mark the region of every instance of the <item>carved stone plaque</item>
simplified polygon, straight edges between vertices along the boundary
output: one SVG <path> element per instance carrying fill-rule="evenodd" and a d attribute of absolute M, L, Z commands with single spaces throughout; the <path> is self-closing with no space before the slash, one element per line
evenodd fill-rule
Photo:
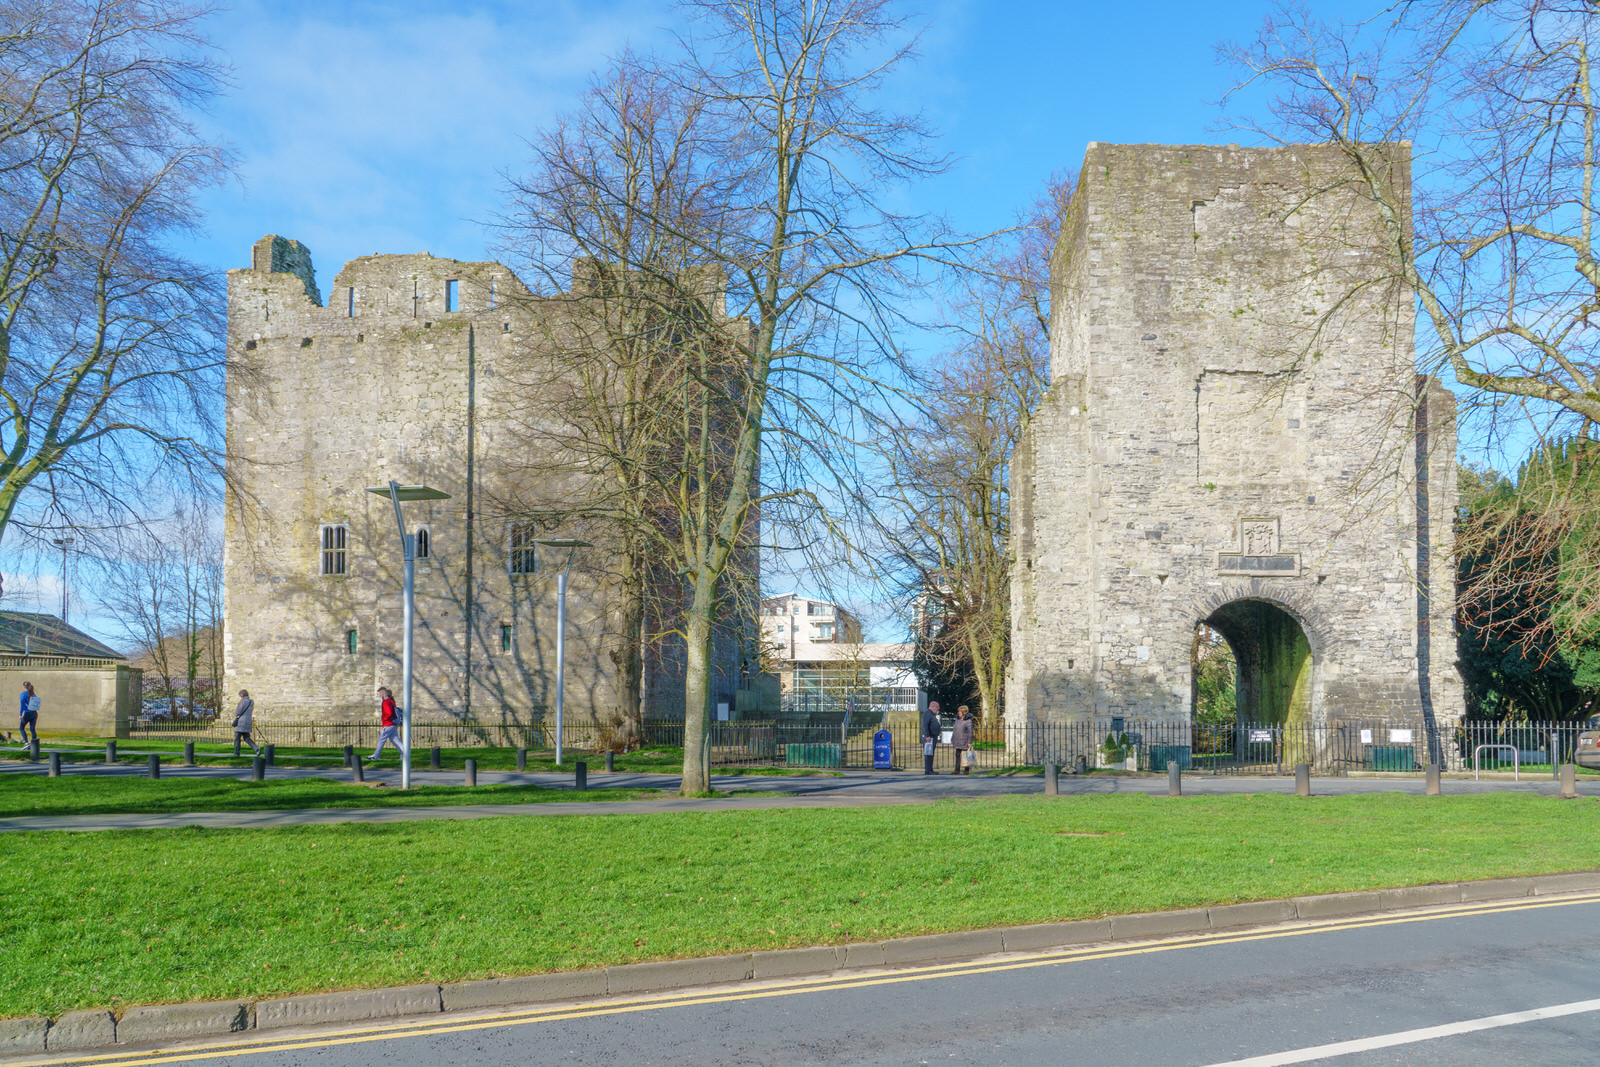
<path fill-rule="evenodd" d="M 1300 574 L 1299 554 L 1282 552 L 1280 542 L 1280 524 L 1277 518 L 1246 517 L 1239 521 L 1239 551 L 1219 553 L 1217 559 L 1218 571 L 1223 574 L 1246 575 L 1257 577 L 1296 576 Z"/>

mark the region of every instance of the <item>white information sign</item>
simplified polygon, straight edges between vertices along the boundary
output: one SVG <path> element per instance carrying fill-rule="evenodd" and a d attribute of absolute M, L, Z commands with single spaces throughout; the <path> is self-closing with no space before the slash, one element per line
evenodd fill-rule
<path fill-rule="evenodd" d="M 1369 729 L 1362 729 L 1360 732 L 1360 743 L 1365 744 L 1371 744 L 1373 741 L 1373 731 Z"/>
<path fill-rule="evenodd" d="M 1413 729 L 1405 728 L 1403 729 L 1389 729 L 1389 741 L 1395 743 L 1411 743 L 1413 739 Z"/>
<path fill-rule="evenodd" d="M 1248 731 L 1248 743 L 1254 744 L 1263 743 L 1271 743 L 1273 740 L 1273 731 L 1269 729 L 1252 729 Z"/>

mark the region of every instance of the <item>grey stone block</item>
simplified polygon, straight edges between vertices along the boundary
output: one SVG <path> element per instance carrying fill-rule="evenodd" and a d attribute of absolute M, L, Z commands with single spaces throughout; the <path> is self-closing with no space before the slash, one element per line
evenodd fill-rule
<path fill-rule="evenodd" d="M 884 965 L 884 956 L 883 945 L 880 941 L 870 943 L 856 943 L 842 946 L 844 953 L 844 967 L 849 968 L 863 968 L 880 967 Z"/>
<path fill-rule="evenodd" d="M 417 1014 L 436 1013 L 442 1010 L 439 985 L 427 984 L 374 990 L 361 990 L 299 996 L 261 1001 L 256 1004 L 256 1027 L 264 1029 L 332 1022 L 345 1022 Z"/>
<path fill-rule="evenodd" d="M 602 969 L 521 976 L 447 984 L 441 987 L 442 1006 L 445 1011 L 558 1001 L 606 995 L 608 989 L 606 972 Z"/>
<path fill-rule="evenodd" d="M 1004 950 L 1010 952 L 1040 951 L 1112 940 L 1110 919 L 1098 919 L 1059 923 L 1028 925 L 1002 930 Z"/>
<path fill-rule="evenodd" d="M 116 1034 L 115 1020 L 108 1010 L 84 1010 L 67 1013 L 52 1023 L 46 1035 L 46 1048 L 52 1050 L 97 1048 L 115 1043 Z"/>
<path fill-rule="evenodd" d="M 21 1054 L 31 1052 L 43 1052 L 46 1048 L 46 1033 L 49 1026 L 49 1020 L 43 1017 L 27 1017 L 25 1018 L 0 1019 L 0 1055 Z"/>
<path fill-rule="evenodd" d="M 1277 923 L 1296 920 L 1299 916 L 1293 901 L 1275 900 L 1218 906 L 1207 909 L 1211 926 L 1216 929 Z"/>
<path fill-rule="evenodd" d="M 1373 913 L 1381 910 L 1381 897 L 1376 891 L 1329 894 L 1294 899 L 1299 918 L 1307 920 L 1337 918 Z"/>
<path fill-rule="evenodd" d="M 1380 909 L 1386 911 L 1417 907 L 1455 904 L 1461 901 L 1461 887 L 1458 883 L 1400 887 L 1379 891 Z"/>
<path fill-rule="evenodd" d="M 757 952 L 752 957 L 754 979 L 759 980 L 803 975 L 828 973 L 840 969 L 844 964 L 845 954 L 841 948 L 830 946 Z"/>
<path fill-rule="evenodd" d="M 1461 883 L 1462 902 L 1484 901 L 1517 898 L 1531 896 L 1534 890 L 1534 878 L 1499 878 Z"/>
<path fill-rule="evenodd" d="M 1538 876 L 1534 878 L 1534 895 L 1545 895 L 1581 892 L 1600 891 L 1600 871 L 1587 871 Z"/>
<path fill-rule="evenodd" d="M 966 958 L 1000 953 L 1005 950 L 1000 930 L 976 930 L 894 939 L 883 943 L 884 963 L 894 965 Z"/>
<path fill-rule="evenodd" d="M 1111 917 L 1112 939 L 1119 940 L 1180 935 L 1206 932 L 1211 928 L 1207 909 L 1184 909 L 1175 911 L 1116 916 Z"/>
<path fill-rule="evenodd" d="M 252 1025 L 252 1004 L 244 1001 L 223 1001 L 139 1006 L 128 1009 L 118 1023 L 116 1035 L 119 1045 L 237 1032 L 250 1029 Z"/>
<path fill-rule="evenodd" d="M 642 992 L 742 981 L 751 978 L 752 959 L 748 953 L 742 955 L 650 962 L 606 968 L 607 987 L 610 994 Z"/>

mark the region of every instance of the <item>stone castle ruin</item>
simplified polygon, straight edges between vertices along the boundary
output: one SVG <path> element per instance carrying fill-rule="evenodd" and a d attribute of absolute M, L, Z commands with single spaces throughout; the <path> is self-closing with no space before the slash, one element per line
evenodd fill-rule
<path fill-rule="evenodd" d="M 1335 147 L 1301 145 L 1267 148 L 1090 144 L 1052 266 L 1051 384 L 1013 457 L 1013 660 L 1007 690 L 1008 721 L 1085 723 L 1105 732 L 1116 719 L 1181 726 L 1193 716 L 1192 656 L 1199 624 L 1222 634 L 1237 658 L 1238 718 L 1263 724 L 1460 719 L 1463 695 L 1455 667 L 1452 519 L 1455 496 L 1454 403 L 1442 384 L 1414 373 L 1412 295 L 1400 282 L 1377 210 Z M 1409 154 L 1397 145 L 1388 182 L 1409 189 Z"/>
<path fill-rule="evenodd" d="M 600 720 L 619 703 L 615 587 L 606 546 L 595 533 L 526 522 L 497 503 L 530 496 L 581 501 L 587 488 L 568 471 L 540 470 L 562 427 L 538 432 L 549 412 L 531 408 L 529 381 L 560 384 L 564 370 L 562 346 L 583 335 L 583 303 L 566 294 L 534 295 L 503 264 L 440 259 L 427 254 L 362 256 L 341 269 L 324 304 L 306 248 L 296 241 L 269 235 L 254 246 L 251 267 L 229 272 L 228 343 L 237 368 L 228 381 L 229 502 L 225 538 L 225 691 L 251 690 L 262 722 L 373 723 L 376 686 L 400 687 L 402 556 L 391 504 L 364 488 L 388 483 L 425 484 L 451 494 L 449 499 L 405 504 L 407 527 L 427 537 L 417 548 L 414 706 L 417 722 L 459 723 L 508 744 L 501 727 L 524 727 L 554 718 L 556 581 L 565 553 L 536 546 L 537 537 L 584 535 L 598 542 L 574 562 L 567 616 L 565 710 L 569 723 Z M 646 718 L 683 718 L 684 664 L 681 641 L 647 645 L 641 685 Z M 714 646 L 713 686 L 730 693 L 756 643 L 753 614 L 731 619 Z"/>

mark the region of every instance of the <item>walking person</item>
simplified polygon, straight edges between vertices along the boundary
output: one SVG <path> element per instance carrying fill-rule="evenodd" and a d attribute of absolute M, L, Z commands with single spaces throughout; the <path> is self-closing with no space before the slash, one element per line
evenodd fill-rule
<path fill-rule="evenodd" d="M 924 775 L 935 775 L 934 766 L 935 753 L 942 733 L 942 723 L 939 716 L 940 704 L 935 700 L 930 700 L 921 720 L 921 729 L 923 737 L 924 767 Z"/>
<path fill-rule="evenodd" d="M 25 681 L 20 696 L 20 706 L 19 710 L 21 738 L 23 745 L 27 746 L 29 742 L 28 734 L 31 727 L 33 743 L 38 743 L 37 722 L 41 701 L 31 681 Z"/>
<path fill-rule="evenodd" d="M 399 735 L 399 713 L 391 692 L 387 687 L 381 687 L 377 690 L 381 698 L 380 719 L 382 727 L 377 747 L 372 755 L 366 759 L 370 762 L 377 762 L 386 745 L 392 743 L 398 754 L 404 755 Z"/>
<path fill-rule="evenodd" d="M 970 773 L 971 767 L 967 761 L 968 755 L 973 746 L 974 736 L 974 722 L 969 716 L 969 707 L 961 704 L 957 711 L 957 717 L 952 729 L 952 738 L 951 742 L 956 758 L 956 774 L 965 775 Z"/>
<path fill-rule="evenodd" d="M 253 726 L 253 701 L 246 690 L 242 689 L 238 692 L 240 698 L 232 724 L 234 735 L 234 754 L 237 758 L 241 753 L 241 741 L 249 745 L 256 756 L 262 754 L 252 738 Z"/>

